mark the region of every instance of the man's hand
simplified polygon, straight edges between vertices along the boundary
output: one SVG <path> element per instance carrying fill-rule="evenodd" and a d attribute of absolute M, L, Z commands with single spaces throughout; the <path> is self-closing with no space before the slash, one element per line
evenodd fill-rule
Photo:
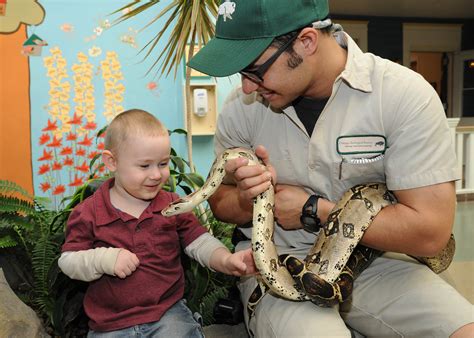
<path fill-rule="evenodd" d="M 117 257 L 114 268 L 114 274 L 118 277 L 123 279 L 130 275 L 135 271 L 139 264 L 138 257 L 133 253 L 125 249 L 121 249 Z"/>
<path fill-rule="evenodd" d="M 275 186 L 275 217 L 279 225 L 286 230 L 301 229 L 302 227 L 300 220 L 301 213 L 303 206 L 310 196 L 303 188 L 297 186 L 281 184 Z"/>
<path fill-rule="evenodd" d="M 238 158 L 227 163 L 225 168 L 227 176 L 227 183 L 231 183 L 228 180 L 230 177 L 232 182 L 236 185 L 239 191 L 239 199 L 250 202 L 258 195 L 268 189 L 272 182 L 276 182 L 276 173 L 273 167 L 270 163 L 268 151 L 262 146 L 258 146 L 255 151 L 256 155 L 261 158 L 265 165 L 256 165 L 248 166 L 248 160 L 244 158 Z"/>
<path fill-rule="evenodd" d="M 275 217 L 279 225 L 286 230 L 298 229 L 302 228 L 300 221 L 301 212 L 303 207 L 310 195 L 301 187 L 291 185 L 277 184 L 275 188 Z M 323 198 L 319 198 L 318 203 L 318 216 L 321 222 L 325 223 L 329 214 L 336 204 Z"/>

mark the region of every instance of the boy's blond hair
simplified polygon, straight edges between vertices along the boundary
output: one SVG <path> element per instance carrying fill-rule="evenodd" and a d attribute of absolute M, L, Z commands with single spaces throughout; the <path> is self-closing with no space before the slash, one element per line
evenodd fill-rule
<path fill-rule="evenodd" d="M 107 128 L 104 145 L 106 150 L 113 151 L 120 146 L 120 144 L 127 140 L 128 137 L 133 136 L 160 136 L 169 135 L 166 127 L 153 115 L 143 110 L 137 109 L 130 109 L 119 114 L 115 117 Z"/>

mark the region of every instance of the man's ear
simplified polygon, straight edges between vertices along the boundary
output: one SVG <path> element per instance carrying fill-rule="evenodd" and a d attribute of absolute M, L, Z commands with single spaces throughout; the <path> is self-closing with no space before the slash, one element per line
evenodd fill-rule
<path fill-rule="evenodd" d="M 300 34 L 299 39 L 301 42 L 303 49 L 302 48 L 303 53 L 307 55 L 311 55 L 315 53 L 318 47 L 319 39 L 321 32 L 313 28 L 309 27 L 307 27 L 302 30 Z"/>
<path fill-rule="evenodd" d="M 102 160 L 107 169 L 112 172 L 115 172 L 116 168 L 116 159 L 114 155 L 111 151 L 107 150 L 104 150 L 102 153 Z"/>

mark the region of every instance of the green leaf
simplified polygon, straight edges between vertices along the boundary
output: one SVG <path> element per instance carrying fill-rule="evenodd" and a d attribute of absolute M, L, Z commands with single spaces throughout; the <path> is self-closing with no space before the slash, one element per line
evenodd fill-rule
<path fill-rule="evenodd" d="M 17 246 L 19 244 L 11 235 L 7 235 L 3 237 L 0 237 L 0 249 L 3 249 Z"/>
<path fill-rule="evenodd" d="M 98 131 L 97 130 L 96 137 L 96 143 L 97 143 L 99 138 L 105 133 L 108 127 L 108 125 L 105 126 Z"/>
<path fill-rule="evenodd" d="M 33 214 L 35 211 L 34 204 L 28 201 L 16 197 L 1 195 L 0 193 L 0 212 L 15 213 Z"/>
<path fill-rule="evenodd" d="M 228 289 L 225 287 L 218 287 L 210 292 L 204 296 L 199 305 L 199 312 L 203 318 L 204 325 L 211 325 L 214 321 L 213 312 L 216 302 L 221 298 L 226 298 L 228 294 Z"/>
<path fill-rule="evenodd" d="M 188 164 L 184 159 L 178 156 L 171 156 L 171 161 L 174 166 L 178 169 L 178 171 L 182 173 L 185 172 L 185 169 Z"/>
<path fill-rule="evenodd" d="M 191 278 L 193 281 L 193 289 L 190 297 L 188 300 L 190 304 L 198 304 L 200 300 L 206 293 L 209 282 L 209 271 L 205 268 L 204 268 L 195 261 L 191 261 L 191 267 L 188 271 L 188 278 Z"/>
<path fill-rule="evenodd" d="M 9 195 L 18 193 L 19 194 L 29 199 L 33 199 L 33 196 L 32 196 L 23 188 L 19 185 L 14 182 L 6 180 L 0 180 L 0 193 L 3 194 Z"/>
<path fill-rule="evenodd" d="M 0 215 L 0 229 L 4 228 L 5 229 L 10 229 L 16 226 L 24 229 L 28 231 L 32 230 L 33 229 L 33 225 L 30 219 L 24 216 L 16 214 L 17 213 L 6 213 Z"/>
<path fill-rule="evenodd" d="M 196 188 L 202 187 L 203 183 L 204 185 L 204 180 L 202 176 L 196 173 L 188 173 L 184 175 L 182 175 L 184 181 L 190 185 L 191 187 Z"/>
<path fill-rule="evenodd" d="M 187 187 L 189 186 L 179 185 L 182 190 L 183 190 L 186 195 L 188 195 L 192 193 L 192 192 L 191 188 Z"/>
<path fill-rule="evenodd" d="M 173 134 L 180 134 L 187 135 L 187 131 L 183 129 L 179 128 L 177 129 L 173 129 L 175 130 L 170 131 L 170 135 Z"/>

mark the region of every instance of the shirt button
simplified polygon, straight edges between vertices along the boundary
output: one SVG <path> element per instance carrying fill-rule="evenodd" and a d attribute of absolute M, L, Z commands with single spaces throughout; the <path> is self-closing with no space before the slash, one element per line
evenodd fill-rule
<path fill-rule="evenodd" d="M 310 162 L 309 167 L 311 170 L 315 170 L 317 166 L 316 165 L 315 163 L 311 163 Z"/>

